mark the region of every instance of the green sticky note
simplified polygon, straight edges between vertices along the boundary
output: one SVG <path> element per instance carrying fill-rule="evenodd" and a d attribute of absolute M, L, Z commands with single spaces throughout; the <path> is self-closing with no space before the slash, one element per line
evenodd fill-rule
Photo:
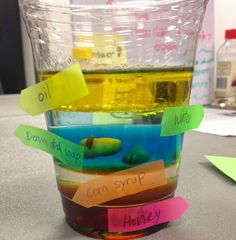
<path fill-rule="evenodd" d="M 168 108 L 164 111 L 162 120 L 161 129 L 161 136 L 170 136 L 180 134 L 187 131 L 191 130 L 195 128 L 198 128 L 203 118 L 204 114 L 204 110 L 202 105 L 191 105 L 189 106 L 185 106 Z"/>
<path fill-rule="evenodd" d="M 38 128 L 26 125 L 20 125 L 14 132 L 15 136 L 22 141 L 25 145 L 39 149 L 48 153 L 52 155 L 67 166 L 80 170 L 82 169 L 84 148 L 78 144 L 69 141 L 55 134 L 45 130 Z"/>
<path fill-rule="evenodd" d="M 31 115 L 36 115 L 47 111 L 53 109 L 57 108 L 63 105 L 69 104 L 87 95 L 88 93 L 88 89 L 83 75 L 80 67 L 78 63 L 77 63 L 60 72 L 45 80 L 21 91 L 20 100 L 20 107 L 25 111 Z"/>
<path fill-rule="evenodd" d="M 236 181 L 236 158 L 229 157 L 215 156 L 205 156 L 209 161 L 225 174 L 231 178 L 235 181 Z"/>

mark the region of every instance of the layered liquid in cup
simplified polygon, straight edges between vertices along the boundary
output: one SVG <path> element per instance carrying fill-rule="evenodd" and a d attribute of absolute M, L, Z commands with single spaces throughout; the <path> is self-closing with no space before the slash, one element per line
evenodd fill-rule
<path fill-rule="evenodd" d="M 109 208 L 124 208 L 145 205 L 165 199 L 173 196 L 177 185 L 178 171 L 181 155 L 183 135 L 164 137 L 160 136 L 163 110 L 168 107 L 187 105 L 189 100 L 192 76 L 192 69 L 174 69 L 170 69 L 114 71 L 110 72 L 100 71 L 83 73 L 89 90 L 89 95 L 69 105 L 63 106 L 57 110 L 49 111 L 46 116 L 49 130 L 56 134 L 77 144 L 84 147 L 83 165 L 82 170 L 77 170 L 70 166 L 65 165 L 57 159 L 54 159 L 58 186 L 62 199 L 64 209 L 68 223 L 74 228 L 90 236 L 112 239 L 119 235 L 121 240 L 124 234 L 130 238 L 124 236 L 123 239 L 129 239 L 133 237 L 142 236 L 161 226 L 156 226 L 144 231 L 125 233 L 108 233 L 108 221 L 107 213 Z M 128 195 L 86 208 L 72 201 L 73 196 L 81 184 L 97 178 L 105 177 L 113 173 L 151 162 L 163 160 L 167 180 L 166 184 L 133 194 Z M 43 80 L 56 73 L 39 72 L 39 80 Z M 96 189 L 88 194 L 97 194 Z"/>

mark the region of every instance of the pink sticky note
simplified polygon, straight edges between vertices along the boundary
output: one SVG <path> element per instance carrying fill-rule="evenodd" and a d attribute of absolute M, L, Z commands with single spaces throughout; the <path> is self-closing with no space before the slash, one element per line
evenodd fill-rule
<path fill-rule="evenodd" d="M 114 208 L 108 209 L 108 226 L 109 232 L 127 232 L 139 230 L 143 229 L 159 224 L 176 220 L 180 218 L 184 213 L 188 207 L 188 205 L 185 200 L 181 197 L 174 197 L 176 198 L 171 198 L 160 202 L 149 204 L 148 205 L 129 208 Z"/>

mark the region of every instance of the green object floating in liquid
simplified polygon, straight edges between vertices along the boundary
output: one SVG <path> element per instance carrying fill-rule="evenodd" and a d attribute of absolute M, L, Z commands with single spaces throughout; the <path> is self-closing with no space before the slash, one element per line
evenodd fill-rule
<path fill-rule="evenodd" d="M 150 155 L 149 154 L 144 148 L 140 146 L 136 146 L 136 147 L 127 153 L 123 156 L 122 161 L 127 164 L 137 164 L 146 162 L 150 159 Z"/>
<path fill-rule="evenodd" d="M 92 136 L 88 137 L 90 138 L 82 139 L 80 142 L 80 146 L 81 144 L 84 148 L 84 158 L 93 158 L 101 156 L 107 156 L 112 155 L 120 151 L 121 149 L 121 142 L 119 139 L 109 138 L 95 138 Z"/>

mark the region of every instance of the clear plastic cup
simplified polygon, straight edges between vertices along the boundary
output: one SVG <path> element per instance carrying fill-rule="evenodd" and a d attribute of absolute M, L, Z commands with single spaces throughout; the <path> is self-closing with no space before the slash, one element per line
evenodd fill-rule
<path fill-rule="evenodd" d="M 161 123 L 163 111 L 168 107 L 188 105 L 190 95 L 197 35 L 200 28 L 207 1 L 203 0 L 184 0 L 126 1 L 118 0 L 114 1 L 90 0 L 83 1 L 73 0 L 69 1 L 49 0 L 22 0 L 21 8 L 32 45 L 37 81 L 42 81 L 76 63 L 80 64 L 89 91 L 88 95 L 70 104 L 48 111 L 46 115 L 48 130 L 84 147 L 83 164 L 83 169 L 79 171 L 71 166 L 66 165 L 54 158 L 56 177 L 67 222 L 74 229 L 92 237 L 111 239 L 129 239 L 149 234 L 167 225 L 167 223 L 157 225 L 137 231 L 123 232 L 108 232 L 108 208 L 131 208 L 135 206 L 142 206 L 173 197 L 176 189 L 183 142 L 183 134 L 166 137 L 160 136 Z M 108 176 L 113 173 L 158 160 L 162 160 L 164 164 L 167 183 L 163 185 L 101 203 L 87 208 L 71 200 L 81 184 L 97 178 Z"/>

